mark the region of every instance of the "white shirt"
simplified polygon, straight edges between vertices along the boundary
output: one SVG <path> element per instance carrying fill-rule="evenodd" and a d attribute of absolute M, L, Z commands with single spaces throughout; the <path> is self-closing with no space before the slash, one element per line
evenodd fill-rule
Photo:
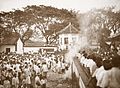
<path fill-rule="evenodd" d="M 94 62 L 91 58 L 87 64 L 87 67 L 89 67 L 91 75 L 92 74 L 93 74 L 97 68 L 97 66 L 95 62 Z"/>
<path fill-rule="evenodd" d="M 39 82 L 40 84 L 40 79 L 37 75 L 35 78 L 35 87 L 36 88 L 37 88 L 38 85 L 36 83 Z"/>
<path fill-rule="evenodd" d="M 43 64 L 42 68 L 43 72 L 48 72 L 48 69 L 47 64 Z"/>
<path fill-rule="evenodd" d="M 31 80 L 29 75 L 27 78 L 26 76 L 26 84 L 31 84 Z"/>
<path fill-rule="evenodd" d="M 31 76 L 31 73 L 29 68 L 26 68 L 24 69 L 25 77 Z"/>
<path fill-rule="evenodd" d="M 41 85 L 46 84 L 47 80 L 45 79 L 41 79 Z"/>
<path fill-rule="evenodd" d="M 99 75 L 99 76 L 97 80 L 97 86 L 101 87 L 102 88 L 108 87 L 109 85 L 111 73 L 110 70 L 106 70 L 102 71 Z"/>
<path fill-rule="evenodd" d="M 120 88 L 120 69 L 116 67 L 113 67 L 111 70 L 111 74 L 110 83 L 110 87 L 113 88 Z"/>
<path fill-rule="evenodd" d="M 19 84 L 19 80 L 18 77 L 13 77 L 12 80 L 12 85 L 16 85 L 15 86 Z"/>
<path fill-rule="evenodd" d="M 85 59 L 85 57 L 83 55 L 80 60 L 80 63 L 83 64 L 83 62 Z"/>

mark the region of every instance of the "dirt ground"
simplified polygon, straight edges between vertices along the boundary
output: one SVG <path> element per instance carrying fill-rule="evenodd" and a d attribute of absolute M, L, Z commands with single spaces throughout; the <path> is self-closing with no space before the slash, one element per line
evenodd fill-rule
<path fill-rule="evenodd" d="M 48 73 L 47 81 L 48 79 L 47 86 L 46 84 L 47 88 L 72 88 L 72 85 L 70 81 L 66 81 L 64 78 L 64 74 L 60 74 L 50 71 Z"/>

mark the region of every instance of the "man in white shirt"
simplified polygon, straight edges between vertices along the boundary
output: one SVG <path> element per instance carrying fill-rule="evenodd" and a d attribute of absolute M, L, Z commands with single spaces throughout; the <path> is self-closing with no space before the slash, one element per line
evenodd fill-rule
<path fill-rule="evenodd" d="M 44 62 L 42 66 L 43 75 L 46 77 L 47 77 L 48 68 L 46 62 Z"/>

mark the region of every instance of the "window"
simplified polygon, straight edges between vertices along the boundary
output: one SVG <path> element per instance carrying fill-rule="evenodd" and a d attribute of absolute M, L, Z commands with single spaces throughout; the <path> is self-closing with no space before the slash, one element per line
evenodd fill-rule
<path fill-rule="evenodd" d="M 62 37 L 60 40 L 60 44 L 62 44 Z"/>
<path fill-rule="evenodd" d="M 72 42 L 75 43 L 76 41 L 76 37 L 72 37 Z"/>
<path fill-rule="evenodd" d="M 64 44 L 68 44 L 68 38 L 66 38 L 68 37 L 64 38 Z"/>

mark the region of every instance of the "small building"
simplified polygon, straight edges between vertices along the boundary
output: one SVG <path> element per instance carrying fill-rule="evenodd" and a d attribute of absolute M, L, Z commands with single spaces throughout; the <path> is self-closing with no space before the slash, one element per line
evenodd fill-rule
<path fill-rule="evenodd" d="M 0 48 L 0 52 L 4 52 L 7 53 L 11 52 L 15 52 L 19 54 L 23 54 L 23 42 L 22 42 L 18 33 L 12 32 L 14 33 L 12 33 L 9 35 L 4 37 L 2 41 L 1 42 Z"/>
<path fill-rule="evenodd" d="M 65 28 L 58 32 L 56 33 L 59 35 L 58 40 L 58 46 L 60 50 L 66 50 L 72 45 L 78 42 L 79 38 L 79 30 L 76 28 L 70 23 L 65 27 Z"/>
<path fill-rule="evenodd" d="M 47 42 L 41 42 L 35 41 L 27 40 L 24 45 L 24 53 L 34 53 L 41 52 L 43 54 L 45 52 L 49 53 L 53 53 L 57 50 L 57 46 L 53 44 L 54 45 L 49 45 L 45 43 Z"/>

